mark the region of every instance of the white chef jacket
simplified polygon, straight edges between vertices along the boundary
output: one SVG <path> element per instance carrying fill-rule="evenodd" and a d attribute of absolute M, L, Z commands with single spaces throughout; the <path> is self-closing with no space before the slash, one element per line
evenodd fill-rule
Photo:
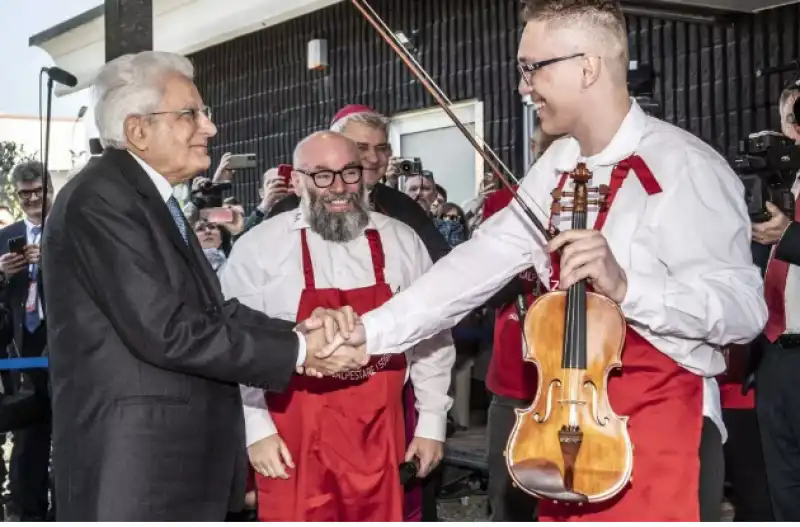
<path fill-rule="evenodd" d="M 307 241 L 314 271 L 316 288 L 355 289 L 375 284 L 375 277 L 369 245 L 365 235 L 346 243 L 327 242 L 310 229 L 300 210 L 284 212 L 265 221 L 245 234 L 235 245 L 221 276 L 223 292 L 227 298 L 236 298 L 243 304 L 277 318 L 295 321 L 302 291 L 305 285 L 302 261 L 301 229 L 306 228 Z M 407 374 L 414 386 L 419 417 L 415 436 L 445 441 L 447 413 L 453 402 L 447 393 L 455 360 L 455 350 L 449 331 L 431 332 L 431 337 L 420 341 L 407 352 L 409 367 Z M 385 257 L 385 278 L 393 293 L 405 289 L 433 265 L 422 241 L 412 229 L 401 222 L 372 211 L 367 229 L 376 229 L 380 235 Z M 247 446 L 278 432 L 268 412 L 263 390 L 242 385 Z"/>
<path fill-rule="evenodd" d="M 751 227 L 745 204 L 743 187 L 725 159 L 699 139 L 685 131 L 645 114 L 633 99 L 631 109 L 605 150 L 585 159 L 575 138 L 559 138 L 539 159 L 522 182 L 520 194 L 546 226 L 552 201 L 551 194 L 563 171 L 572 171 L 580 160 L 594 173 L 590 186 L 610 183 L 611 171 L 618 162 L 635 153 L 644 158 L 663 191 L 648 197 L 632 170 L 619 190 L 602 231 L 615 257 L 628 278 L 627 295 L 620 306 L 629 323 L 652 344 L 688 370 L 704 378 L 704 414 L 715 422 L 726 438 L 715 377 L 726 369 L 720 346 L 749 342 L 761 332 L 767 317 L 762 278 L 750 255 Z M 539 276 L 551 276 L 550 262 L 544 240 L 515 201 L 508 207 L 489 219 L 470 241 L 460 245 L 406 291 L 363 317 L 369 352 L 399 352 L 430 335 L 453 326 L 470 311 L 484 302 L 514 275 L 534 265 Z M 557 225 L 562 231 L 570 228 L 571 215 L 563 213 Z M 593 226 L 598 212 L 589 210 L 588 224 Z"/>

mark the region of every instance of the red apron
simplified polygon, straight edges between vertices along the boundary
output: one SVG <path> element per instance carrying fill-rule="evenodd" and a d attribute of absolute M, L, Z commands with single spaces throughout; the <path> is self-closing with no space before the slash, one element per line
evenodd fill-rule
<path fill-rule="evenodd" d="M 284 394 L 267 393 L 266 399 L 272 419 L 291 454 L 296 468 L 288 470 L 289 480 L 267 478 L 257 474 L 258 516 L 261 521 L 308 521 L 313 522 L 400 521 L 404 519 L 403 489 L 399 480 L 399 466 L 404 460 L 406 441 L 404 425 L 403 396 L 406 373 L 406 359 L 403 353 L 376 356 L 361 370 L 321 379 L 295 375 Z M 392 292 L 384 277 L 384 255 L 378 231 L 367 230 L 376 281 L 375 285 L 351 290 L 316 289 L 305 229 L 301 233 L 305 288 L 302 293 L 297 314 L 298 322 L 307 319 L 316 307 L 335 308 L 350 305 L 359 315 L 375 309 L 391 298 Z"/>
<path fill-rule="evenodd" d="M 630 484 L 613 499 L 606 502 L 581 506 L 544 501 L 540 503 L 540 521 L 699 521 L 699 452 L 703 415 L 703 379 L 687 370 L 658 350 L 628 325 L 623 351 L 621 375 L 617 369 L 609 378 L 608 390 L 611 405 L 615 413 L 629 417 L 628 428 L 633 447 L 633 474 Z M 599 214 L 594 228 L 601 231 L 613 200 L 629 170 L 633 170 L 647 193 L 654 194 L 662 190 L 643 160 L 636 155 L 619 163 L 612 173 L 608 206 Z M 553 277 L 559 277 L 557 252 L 553 262 Z M 558 187 L 563 188 L 566 178 L 564 173 Z"/>

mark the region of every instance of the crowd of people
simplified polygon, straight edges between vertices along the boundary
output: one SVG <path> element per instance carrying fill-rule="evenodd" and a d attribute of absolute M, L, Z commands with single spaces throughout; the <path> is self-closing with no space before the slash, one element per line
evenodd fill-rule
<path fill-rule="evenodd" d="M 53 197 L 42 164 L 26 161 L 13 169 L 12 179 L 25 219 L 0 229 L 0 337 L 13 357 L 49 357 L 49 371 L 4 372 L 0 430 L 14 430 L 10 480 L 13 513 L 23 520 L 217 521 L 242 519 L 250 509 L 260 521 L 435 521 L 436 488 L 452 406 L 452 373 L 458 354 L 487 335 L 469 324 L 476 312 L 492 314 L 493 349 L 486 384 L 491 396 L 487 430 L 490 513 L 493 521 L 719 521 L 726 478 L 738 520 L 798 520 L 795 414 L 791 391 L 800 333 L 793 296 L 800 232 L 796 221 L 770 204 L 770 221 L 751 224 L 741 183 L 724 159 L 703 141 L 644 112 L 627 91 L 628 47 L 624 15 L 617 1 L 528 0 L 522 3 L 525 25 L 518 51 L 519 91 L 536 105 L 540 129 L 532 145 L 536 160 L 514 188 L 501 188 L 488 176 L 478 198 L 464 207 L 451 203 L 431 172 L 401 172 L 389 142 L 389 119 L 368 106 L 350 104 L 331 117 L 330 126 L 301 139 L 292 153 L 291 169 L 271 168 L 261 180 L 261 202 L 249 215 L 234 197 L 211 209 L 196 201 L 179 204 L 174 187 L 191 184 L 193 193 L 232 176 L 227 153 L 211 177 L 209 146 L 217 131 L 185 57 L 164 51 L 125 55 L 104 65 L 94 81 L 96 123 L 104 148 Z M 611 376 L 607 388 L 613 412 L 625 416 L 633 452 L 632 478 L 613 498 L 585 505 L 538 499 L 522 490 L 504 453 L 518 415 L 541 391 L 535 365 L 524 360 L 527 348 L 521 322 L 537 297 L 584 282 L 619 308 L 626 322 L 622 372 Z M 587 229 L 572 229 L 569 210 L 552 207 L 557 196 L 575 189 L 575 171 L 581 163 L 591 171 L 591 184 L 612 188 L 605 206 L 589 209 Z M 790 110 L 800 92 L 787 92 L 780 101 L 785 135 L 800 141 L 800 129 Z M 559 233 L 550 240 L 535 228 L 518 200 Z M 48 479 L 52 444 L 52 494 Z"/>

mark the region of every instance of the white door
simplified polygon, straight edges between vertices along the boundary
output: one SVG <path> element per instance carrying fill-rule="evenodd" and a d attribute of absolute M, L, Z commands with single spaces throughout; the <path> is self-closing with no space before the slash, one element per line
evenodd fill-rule
<path fill-rule="evenodd" d="M 420 158 L 424 169 L 433 172 L 435 181 L 447 191 L 449 201 L 460 205 L 476 196 L 483 176 L 483 160 L 442 109 L 437 108 L 400 114 L 393 117 L 390 130 L 390 141 L 395 156 L 407 158 Z M 453 105 L 452 109 L 456 116 L 472 131 L 483 137 L 483 104 L 477 100 Z"/>

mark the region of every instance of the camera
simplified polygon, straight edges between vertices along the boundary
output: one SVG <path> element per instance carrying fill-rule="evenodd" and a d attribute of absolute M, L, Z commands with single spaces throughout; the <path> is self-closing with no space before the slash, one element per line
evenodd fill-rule
<path fill-rule="evenodd" d="M 211 181 L 206 181 L 196 190 L 192 193 L 192 201 L 198 209 L 215 208 L 222 207 L 223 203 L 223 192 L 232 188 L 232 182 L 224 182 L 214 183 Z"/>
<path fill-rule="evenodd" d="M 740 141 L 739 148 L 740 154 L 730 163 L 745 187 L 745 198 L 750 218 L 753 223 L 761 223 L 771 218 L 766 209 L 766 202 L 771 202 L 790 218 L 794 217 L 795 199 L 791 189 L 800 166 L 800 150 L 791 139 L 779 133 L 770 131 L 763 131 L 750 135 L 746 141 Z"/>
<path fill-rule="evenodd" d="M 423 170 L 421 158 L 401 158 L 394 161 L 393 164 L 396 167 L 396 176 L 408 176 L 421 175 Z"/>

